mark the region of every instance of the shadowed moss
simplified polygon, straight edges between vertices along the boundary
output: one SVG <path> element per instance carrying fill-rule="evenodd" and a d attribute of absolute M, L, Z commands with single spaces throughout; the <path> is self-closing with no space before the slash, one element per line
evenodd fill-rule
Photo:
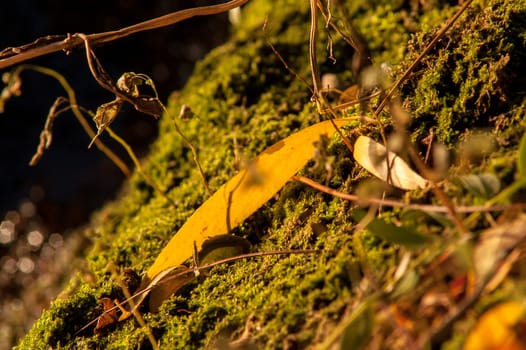
<path fill-rule="evenodd" d="M 92 328 L 75 336 L 78 330 L 101 311 L 96 299 L 114 294 L 119 289 L 108 268 L 110 264 L 144 273 L 171 237 L 207 196 L 189 149 L 175 132 L 173 121 L 184 103 L 195 113 L 190 120 L 175 119 L 185 134 L 198 149 L 201 163 L 213 191 L 236 173 L 240 161 L 251 158 L 269 146 L 298 130 L 315 122 L 317 118 L 309 89 L 285 69 L 264 40 L 269 39 L 291 67 L 308 81 L 310 76 L 308 55 L 309 11 L 305 1 L 251 1 L 243 10 L 242 21 L 229 42 L 211 52 L 199 63 L 183 91 L 169 100 L 170 115 L 164 115 L 160 122 L 159 138 L 151 147 L 143 168 L 178 204 L 176 211 L 137 174 L 125 184 L 118 199 L 95 214 L 88 233 L 94 244 L 87 258 L 95 283 L 79 276 L 79 285 L 72 286 L 66 296 L 55 301 L 20 344 L 19 349 L 42 348 L 150 348 L 146 332 L 131 317 L 107 334 L 92 336 Z M 252 341 L 264 348 L 302 348 L 321 342 L 344 314 L 355 293 L 365 267 L 379 281 L 398 264 L 400 247 L 389 245 L 367 231 L 355 236 L 349 203 L 295 183 L 288 183 L 281 192 L 234 232 L 252 241 L 254 251 L 312 248 L 324 249 L 321 253 L 309 255 L 271 256 L 215 267 L 165 303 L 157 314 L 144 313 L 144 318 L 163 348 L 199 349 L 212 346 L 218 338 L 239 338 L 247 328 Z M 517 70 L 524 53 L 524 2 L 492 1 L 487 7 L 475 9 L 443 39 L 403 88 L 403 97 L 413 110 L 415 137 L 421 137 L 433 125 L 441 140 L 453 143 L 465 128 L 496 126 L 486 123 L 501 114 L 509 116 L 501 132 L 511 143 L 520 132 L 507 129 L 523 122 L 524 93 L 513 86 L 524 79 Z M 376 63 L 387 62 L 402 70 L 455 9 L 439 1 L 433 8 L 413 8 L 412 2 L 353 2 L 348 9 L 370 46 Z M 318 45 L 321 72 L 336 73 L 345 84 L 352 84 L 351 65 L 352 49 L 332 33 L 336 64 L 323 55 L 328 40 L 322 29 Z M 329 152 L 336 155 L 331 186 L 349 192 L 360 175 L 348 150 L 338 143 L 330 143 Z M 322 182 L 324 175 L 308 167 L 301 172 Z M 430 32 L 414 35 L 409 52 L 406 45 L 413 31 L 424 28 Z M 358 239 L 365 250 L 365 257 L 355 250 Z M 267 33 L 261 30 L 266 15 L 268 19 Z"/>

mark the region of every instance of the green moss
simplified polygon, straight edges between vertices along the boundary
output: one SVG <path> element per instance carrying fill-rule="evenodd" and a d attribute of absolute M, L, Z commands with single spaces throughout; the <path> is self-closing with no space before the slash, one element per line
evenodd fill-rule
<path fill-rule="evenodd" d="M 509 118 L 514 110 L 524 103 L 524 92 L 517 88 L 523 79 L 520 70 L 520 63 L 526 59 L 526 40 L 524 36 L 525 20 L 525 9 L 524 2 L 494 1 L 486 6 L 478 3 L 469 9 L 423 61 L 416 73 L 417 78 L 408 80 L 404 91 L 410 97 L 415 119 L 418 120 L 420 134 L 425 134 L 430 127 L 434 127 L 439 140 L 446 143 L 456 143 L 460 134 L 466 129 L 495 127 L 494 117 L 502 113 L 510 113 Z M 413 37 L 411 58 L 421 51 L 434 34 L 421 33 Z"/>
<path fill-rule="evenodd" d="M 169 101 L 169 114 L 161 118 L 159 136 L 144 164 L 145 171 L 179 204 L 177 211 L 161 196 L 154 192 L 137 173 L 126 183 L 119 197 L 95 215 L 89 233 L 94 243 L 87 260 L 96 280 L 94 284 L 81 280 L 68 296 L 53 303 L 21 343 L 19 348 L 150 348 L 146 332 L 131 318 L 105 336 L 91 336 L 91 329 L 75 336 L 75 332 L 101 312 L 96 299 L 115 293 L 118 288 L 107 267 L 111 264 L 144 273 L 171 237 L 207 196 L 189 148 L 175 131 L 173 120 L 184 103 L 196 113 L 191 120 L 176 120 L 182 130 L 198 149 L 201 163 L 213 191 L 236 173 L 239 160 L 252 157 L 273 143 L 316 121 L 310 90 L 288 72 L 266 43 L 267 37 L 292 68 L 305 79 L 310 80 L 308 55 L 309 9 L 304 1 L 279 2 L 251 1 L 243 10 L 243 20 L 230 41 L 211 52 L 199 63 L 180 96 Z M 220 337 L 240 337 L 245 327 L 252 328 L 250 335 L 262 349 L 303 348 L 320 340 L 320 334 L 344 316 L 350 301 L 356 297 L 364 266 L 380 280 L 395 268 L 401 247 L 390 246 L 366 231 L 355 237 L 349 203 L 295 183 L 289 183 L 280 192 L 278 198 L 272 200 L 235 231 L 253 241 L 255 251 L 310 248 L 317 247 L 324 252 L 308 255 L 272 256 L 243 261 L 214 268 L 164 304 L 158 314 L 145 313 L 145 319 L 162 348 L 198 349 L 211 346 Z M 487 8 L 474 8 L 441 42 L 422 63 L 416 75 L 406 83 L 401 93 L 414 112 L 413 128 L 417 139 L 433 125 L 442 141 L 454 142 L 465 128 L 500 126 L 501 135 L 509 142 L 517 140 L 520 130 L 514 127 L 524 122 L 523 93 L 518 87 L 520 62 L 524 62 L 524 2 L 491 1 Z M 349 5 L 349 12 L 363 32 L 377 63 L 386 62 L 400 66 L 394 71 L 402 71 L 429 40 L 431 33 L 414 34 L 409 56 L 407 43 L 414 28 L 435 29 L 455 10 L 446 4 L 419 10 L 408 19 L 408 5 L 403 2 L 378 1 L 374 4 L 352 1 Z M 321 72 L 333 72 L 350 85 L 353 79 L 350 66 L 352 50 L 332 33 L 336 65 L 323 54 L 329 37 L 322 30 L 318 44 Z M 349 151 L 340 143 L 331 143 L 328 151 L 336 156 L 330 186 L 345 192 L 352 191 L 359 176 Z M 323 182 L 325 174 L 308 166 L 302 173 Z M 266 13 L 269 20 L 267 34 L 261 30 Z M 357 250 L 357 241 L 364 247 L 364 257 Z M 495 119 L 501 113 L 510 118 Z"/>

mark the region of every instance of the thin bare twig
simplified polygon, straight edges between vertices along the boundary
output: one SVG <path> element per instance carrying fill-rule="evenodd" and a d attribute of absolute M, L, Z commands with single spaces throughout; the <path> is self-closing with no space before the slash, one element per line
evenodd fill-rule
<path fill-rule="evenodd" d="M 319 69 L 317 63 L 316 47 L 317 35 L 318 8 L 317 7 L 316 0 L 310 0 L 311 16 L 311 24 L 309 42 L 309 55 L 313 86 L 313 98 L 316 102 L 318 106 L 318 110 L 320 110 L 319 106 L 320 88 L 321 82 Z"/>
<path fill-rule="evenodd" d="M 442 205 L 409 204 L 394 200 L 374 198 L 366 198 L 351 194 L 341 192 L 337 190 L 328 187 L 306 177 L 300 176 L 292 176 L 291 180 L 297 181 L 305 184 L 315 189 L 342 199 L 359 202 L 366 204 L 374 204 L 392 207 L 400 207 L 408 209 L 420 210 L 426 212 L 449 213 L 449 207 Z M 456 207 L 456 211 L 460 213 L 490 212 L 501 211 L 508 209 L 526 207 L 526 205 L 517 204 L 515 205 L 497 205 L 489 206 L 485 205 L 467 206 L 460 206 Z"/>
<path fill-rule="evenodd" d="M 121 288 L 126 299 L 130 301 L 131 309 L 133 314 L 137 321 L 145 331 L 151 345 L 154 350 L 159 350 L 158 342 L 155 338 L 149 326 L 147 325 L 139 311 L 134 306 L 131 294 L 126 284 L 119 276 L 114 266 L 110 264 L 112 274 L 115 279 Z M 117 302 L 117 306 L 118 308 L 123 305 Z"/>
<path fill-rule="evenodd" d="M 142 31 L 150 30 L 172 25 L 189 18 L 197 16 L 203 16 L 222 13 L 243 5 L 249 0 L 232 0 L 225 3 L 214 5 L 198 7 L 186 9 L 165 15 L 114 31 L 85 35 L 92 45 L 97 45 L 117 40 Z M 79 36 L 69 34 L 66 36 L 50 36 L 38 39 L 33 43 L 14 48 L 9 48 L 0 52 L 0 70 L 28 60 L 37 57 L 63 50 L 67 52 L 74 48 L 82 46 L 84 42 Z"/>
<path fill-rule="evenodd" d="M 135 293 L 128 298 L 119 303 L 119 305 L 108 309 L 103 312 L 103 314 L 113 311 L 135 299 L 139 296 L 149 293 L 153 289 L 162 284 L 181 277 L 188 274 L 194 274 L 198 271 L 205 270 L 221 264 L 229 263 L 244 259 L 274 255 L 310 254 L 319 253 L 323 252 L 323 250 L 315 249 L 302 249 L 300 250 L 290 250 L 268 251 L 249 253 L 235 256 L 223 259 L 210 263 L 199 266 L 193 266 L 181 272 L 172 275 L 164 279 L 157 284 L 150 286 Z M 76 336 L 98 321 L 97 318 L 85 325 L 73 335 Z M 142 297 L 141 302 L 145 299 Z M 136 305 L 137 308 L 140 305 Z"/>

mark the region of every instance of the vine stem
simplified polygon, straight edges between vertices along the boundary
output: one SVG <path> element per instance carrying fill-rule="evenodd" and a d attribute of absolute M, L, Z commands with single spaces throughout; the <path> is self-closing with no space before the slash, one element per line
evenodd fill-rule
<path fill-rule="evenodd" d="M 291 180 L 303 183 L 315 189 L 333 196 L 346 200 L 369 204 L 373 204 L 392 207 L 399 207 L 408 209 L 419 210 L 427 212 L 444 213 L 449 213 L 449 209 L 447 206 L 441 205 L 412 204 L 394 200 L 374 198 L 366 198 L 351 194 L 346 193 L 330 188 L 304 176 L 292 176 Z M 520 209 L 525 207 L 525 205 L 493 205 L 483 204 L 485 205 L 465 206 L 459 206 L 454 209 L 460 213 L 476 213 L 496 211 L 502 211 L 508 209 L 515 208 Z"/>
<path fill-rule="evenodd" d="M 36 65 L 26 64 L 16 68 L 20 70 L 29 69 L 51 77 L 58 81 L 61 86 L 63 87 L 67 94 L 70 106 L 73 113 L 84 130 L 92 140 L 96 134 L 80 110 L 73 88 L 61 74 L 52 69 Z M 127 178 L 131 177 L 131 171 L 121 158 L 118 156 L 101 141 L 99 140 L 95 140 L 94 145 L 109 158 L 122 172 Z"/>
<path fill-rule="evenodd" d="M 104 130 L 109 133 L 110 137 L 119 143 L 126 151 L 132 160 L 135 166 L 137 171 L 153 189 L 163 196 L 174 208 L 174 209 L 178 209 L 176 204 L 156 183 L 151 177 L 149 177 L 143 169 L 140 162 L 131 148 L 128 144 L 109 127 Z"/>
<path fill-rule="evenodd" d="M 116 306 L 104 311 L 102 314 L 107 313 L 120 308 L 142 294 L 146 294 L 159 285 L 175 279 L 179 278 L 188 274 L 194 274 L 198 271 L 209 269 L 215 266 L 234 262 L 239 260 L 274 255 L 280 255 L 317 254 L 325 252 L 331 252 L 330 250 L 310 249 L 291 249 L 289 250 L 280 250 L 256 252 L 244 254 L 226 258 L 199 266 L 193 266 L 179 273 L 170 276 L 164 279 L 157 284 L 143 289 L 135 293 L 121 302 Z M 97 321 L 98 318 L 88 323 L 75 333 L 74 336 L 78 335 Z M 140 305 L 136 304 L 136 308 Z"/>
<path fill-rule="evenodd" d="M 172 25 L 189 18 L 197 16 L 203 16 L 222 13 L 243 5 L 249 0 L 232 0 L 224 3 L 213 5 L 191 8 L 182 10 L 132 25 L 118 30 L 86 35 L 87 39 L 94 45 L 105 43 L 126 37 L 133 34 L 143 31 L 150 30 Z M 77 36 L 68 34 L 67 36 L 59 36 L 57 40 L 39 47 L 38 42 L 40 39 L 31 44 L 5 50 L 0 53 L 0 57 L 11 54 L 12 55 L 0 60 L 0 70 L 30 59 L 63 50 L 67 52 L 76 47 L 82 46 L 85 42 Z"/>

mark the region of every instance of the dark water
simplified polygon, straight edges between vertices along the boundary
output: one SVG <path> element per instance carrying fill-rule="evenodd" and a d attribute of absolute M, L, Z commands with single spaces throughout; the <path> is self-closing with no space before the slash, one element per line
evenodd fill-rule
<path fill-rule="evenodd" d="M 67 259 L 68 231 L 87 222 L 92 212 L 114 197 L 124 178 L 120 170 L 95 148 L 87 149 L 90 140 L 71 113 L 60 115 L 54 124 L 52 145 L 37 165 L 31 168 L 28 164 L 39 142 L 39 135 L 48 112 L 56 97 L 65 95 L 59 84 L 50 78 L 27 70 L 22 76 L 22 95 L 9 101 L 0 117 L 0 344 L 10 344 L 23 334 L 57 291 L 53 289 L 53 275 L 60 267 L 60 259 Z M 228 34 L 227 14 L 192 19 L 170 27 L 142 33 L 95 48 L 95 52 L 109 74 L 115 79 L 127 71 L 146 74 L 153 78 L 162 102 L 173 91 L 181 88 L 193 69 L 194 62 L 225 40 Z M 27 44 L 42 36 L 80 32 L 88 34 L 116 29 L 187 7 L 205 5 L 204 1 L 142 1 L 134 0 L 77 2 L 64 0 L 44 1 L 17 0 L 3 2 L 0 11 L 0 49 Z M 98 86 L 89 71 L 84 53 L 80 50 L 67 55 L 63 51 L 29 61 L 56 70 L 67 79 L 76 92 L 79 104 L 93 111 L 101 104 L 112 100 L 112 95 Z M 146 154 L 148 146 L 158 133 L 155 119 L 126 108 L 111 127 L 128 142 L 139 156 Z M 117 144 L 108 143 L 123 159 L 128 159 Z M 41 288 L 37 296 L 26 291 L 37 285 Z M 41 284 L 43 278 L 47 278 L 47 284 Z"/>

